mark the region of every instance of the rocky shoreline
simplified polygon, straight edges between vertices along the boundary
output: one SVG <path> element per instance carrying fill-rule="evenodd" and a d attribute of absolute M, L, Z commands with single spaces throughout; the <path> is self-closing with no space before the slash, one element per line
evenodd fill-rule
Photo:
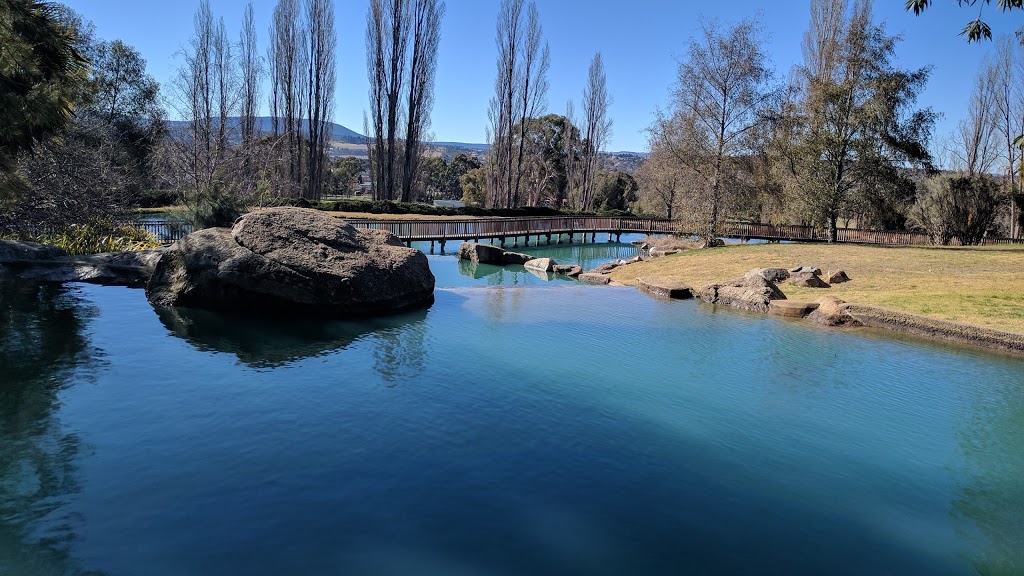
<path fill-rule="evenodd" d="M 788 299 L 777 284 L 786 281 L 799 285 L 826 289 L 833 283 L 851 281 L 845 271 L 829 271 L 823 280 L 821 270 L 809 265 L 789 270 L 775 268 L 755 269 L 736 279 L 695 289 L 682 282 L 650 277 L 636 278 L 636 289 L 655 297 L 675 299 L 698 299 L 706 303 L 808 321 L 828 327 L 868 327 L 945 342 L 979 347 L 1024 355 L 1024 335 L 927 317 L 878 307 L 846 302 L 834 296 L 825 295 L 812 302 L 793 301 Z M 165 251 L 153 250 L 72 256 L 59 248 L 28 242 L 0 241 L 0 279 L 22 279 L 46 282 L 82 282 L 114 286 L 145 287 Z M 563 266 L 549 259 L 511 252 L 487 244 L 465 243 L 459 249 L 459 259 L 500 265 L 517 264 L 536 271 L 567 276 L 587 284 L 616 285 L 607 273 L 642 260 L 637 258 L 606 263 L 590 271 L 584 271 L 578 266 Z"/>
<path fill-rule="evenodd" d="M 849 327 L 864 327 L 889 331 L 949 343 L 972 346 L 1024 355 L 1024 334 L 1020 334 L 925 317 L 918 315 L 872 306 L 848 303 L 834 296 L 825 295 L 812 302 L 790 301 L 775 283 L 787 280 L 797 285 L 827 289 L 830 284 L 851 281 L 845 271 L 829 271 L 827 282 L 820 278 L 820 269 L 805 266 L 791 270 L 775 269 L 754 269 L 742 277 L 724 283 L 709 285 L 695 291 L 691 289 L 674 291 L 651 289 L 652 285 L 672 285 L 679 288 L 687 287 L 681 283 L 646 277 L 636 279 L 636 287 L 643 292 L 657 296 L 683 299 L 695 297 L 708 304 L 727 306 L 748 311 L 806 320 L 822 326 L 842 328 Z"/>

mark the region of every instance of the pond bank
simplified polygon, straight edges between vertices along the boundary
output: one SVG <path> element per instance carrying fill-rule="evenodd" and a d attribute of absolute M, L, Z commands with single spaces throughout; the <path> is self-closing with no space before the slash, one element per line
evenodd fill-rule
<path fill-rule="evenodd" d="M 900 248 L 842 245 L 791 245 L 734 246 L 711 250 L 696 250 L 619 267 L 610 273 L 613 283 L 635 286 L 641 277 L 685 283 L 697 288 L 741 276 L 753 268 L 815 266 L 827 270 L 845 270 L 853 281 L 825 289 L 802 287 L 780 282 L 779 286 L 790 300 L 813 302 L 822 296 L 834 296 L 844 301 L 843 311 L 862 325 L 952 342 L 1024 353 L 1024 266 L 1024 249 L 1019 247 L 953 248 Z"/>

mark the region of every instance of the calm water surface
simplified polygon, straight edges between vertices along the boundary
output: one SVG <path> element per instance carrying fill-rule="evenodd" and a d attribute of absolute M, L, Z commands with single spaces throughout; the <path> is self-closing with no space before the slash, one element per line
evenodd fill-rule
<path fill-rule="evenodd" d="M 1024 574 L 1024 360 L 860 332 L 843 332 L 695 304 L 652 300 L 630 289 L 585 286 L 540 278 L 520 269 L 469 268 L 439 254 L 429 258 L 438 280 L 437 302 L 427 311 L 367 322 L 265 324 L 202 313 L 155 313 L 139 290 L 85 286 L 0 285 L 0 575 L 149 574 Z M 564 262 L 593 262 L 632 255 L 627 245 L 535 248 Z"/>

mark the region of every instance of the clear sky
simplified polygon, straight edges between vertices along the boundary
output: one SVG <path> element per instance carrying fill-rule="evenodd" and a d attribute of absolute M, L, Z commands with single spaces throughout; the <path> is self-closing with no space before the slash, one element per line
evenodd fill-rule
<path fill-rule="evenodd" d="M 549 111 L 563 114 L 569 98 L 579 101 L 593 53 L 602 51 L 613 102 L 610 112 L 614 125 L 608 151 L 646 151 L 645 131 L 656 108 L 667 106 L 669 89 L 674 79 L 677 58 L 683 54 L 688 38 L 696 34 L 701 16 L 726 23 L 753 16 L 762 22 L 769 37 L 768 49 L 781 81 L 801 59 L 800 45 L 809 17 L 809 0 L 719 0 L 699 2 L 688 0 L 537 0 L 545 35 L 551 48 Z M 495 70 L 495 21 L 500 0 L 447 0 L 447 14 L 443 24 L 433 121 L 435 141 L 483 142 Z M 939 0 L 919 18 L 903 10 L 904 0 L 876 0 L 875 19 L 886 23 L 889 32 L 904 36 L 898 47 L 897 64 L 905 68 L 932 66 L 932 78 L 919 103 L 943 114 L 937 137 L 950 132 L 963 115 L 979 62 L 992 43 L 967 45 L 957 33 L 978 9 L 958 8 L 953 0 Z M 200 0 L 64 0 L 66 4 L 94 23 L 101 39 L 120 39 L 138 49 L 148 62 L 149 72 L 163 85 L 180 61 L 175 57 L 192 32 L 192 16 Z M 367 0 L 335 0 L 339 41 L 336 122 L 362 133 L 362 117 L 368 103 L 364 40 Z M 223 16 L 231 37 L 237 38 L 246 0 L 211 0 L 214 16 Z M 1024 12 L 1000 13 L 991 7 L 985 10 L 995 34 L 1011 34 L 1024 23 Z M 253 0 L 261 44 L 265 42 L 274 0 Z"/>

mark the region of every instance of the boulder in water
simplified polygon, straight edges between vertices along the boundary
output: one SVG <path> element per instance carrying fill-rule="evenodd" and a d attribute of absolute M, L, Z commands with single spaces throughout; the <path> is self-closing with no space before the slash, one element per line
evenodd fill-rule
<path fill-rule="evenodd" d="M 192 233 L 168 248 L 159 261 L 146 289 L 148 299 L 157 307 L 179 306 L 266 315 L 310 315 L 334 317 L 364 317 L 426 306 L 433 302 L 434 279 L 424 253 L 404 246 L 392 233 L 378 230 L 358 230 L 340 220 L 316 210 L 284 207 L 255 211 L 240 218 L 232 228 L 211 228 Z"/>

